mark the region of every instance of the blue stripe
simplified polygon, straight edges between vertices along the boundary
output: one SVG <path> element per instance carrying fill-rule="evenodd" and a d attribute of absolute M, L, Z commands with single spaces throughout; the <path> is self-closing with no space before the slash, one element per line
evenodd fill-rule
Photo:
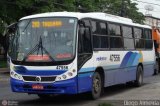
<path fill-rule="evenodd" d="M 88 73 L 82 73 L 84 74 L 81 73 L 77 76 L 80 77 L 92 76 L 94 72 L 90 72 Z"/>
<path fill-rule="evenodd" d="M 140 56 L 139 54 L 137 57 L 136 55 L 136 60 L 134 60 L 134 64 L 133 66 L 133 64 L 127 67 L 120 67 L 120 64 L 116 65 L 102 66 L 105 71 L 109 71 L 114 70 L 120 68 L 126 68 L 135 67 L 138 65 L 136 64 L 135 63 L 138 63 L 136 61 L 140 60 L 138 59 Z M 78 73 L 81 73 L 86 72 L 87 73 L 88 72 L 95 71 L 96 67 L 89 67 L 87 68 L 81 68 Z M 149 64 L 153 64 L 156 62 L 152 61 L 148 61 L 150 62 L 144 62 L 143 61 L 144 65 Z"/>
<path fill-rule="evenodd" d="M 80 72 L 84 72 L 93 71 L 97 68 L 93 67 L 90 67 L 86 68 L 82 68 L 78 71 Z"/>

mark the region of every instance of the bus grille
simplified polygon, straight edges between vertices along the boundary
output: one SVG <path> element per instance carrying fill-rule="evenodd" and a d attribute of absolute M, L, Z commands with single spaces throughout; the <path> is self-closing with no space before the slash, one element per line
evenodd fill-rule
<path fill-rule="evenodd" d="M 34 81 L 39 82 L 51 82 L 55 81 L 56 76 L 44 76 L 39 78 L 42 80 L 38 81 L 36 80 L 37 76 L 23 76 L 23 78 L 25 81 L 29 81 L 33 82 L 31 81 L 36 82 Z"/>

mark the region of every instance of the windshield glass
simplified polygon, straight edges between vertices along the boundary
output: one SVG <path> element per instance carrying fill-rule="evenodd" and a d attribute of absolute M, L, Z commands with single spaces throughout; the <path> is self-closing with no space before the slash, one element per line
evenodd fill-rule
<path fill-rule="evenodd" d="M 38 18 L 34 19 L 29 19 L 20 21 L 15 32 L 14 37 L 12 40 L 9 53 L 12 59 L 13 60 L 17 61 L 30 62 L 47 62 L 60 61 L 64 61 L 73 59 L 75 52 L 76 29 L 77 23 L 77 19 L 75 18 Z"/>

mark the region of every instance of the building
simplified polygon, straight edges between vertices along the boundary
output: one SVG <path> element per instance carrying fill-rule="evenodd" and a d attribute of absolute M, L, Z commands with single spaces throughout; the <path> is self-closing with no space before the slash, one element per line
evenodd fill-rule
<path fill-rule="evenodd" d="M 153 15 L 147 15 L 146 14 L 144 23 L 147 25 L 156 27 L 160 28 L 160 18 L 152 16 Z"/>

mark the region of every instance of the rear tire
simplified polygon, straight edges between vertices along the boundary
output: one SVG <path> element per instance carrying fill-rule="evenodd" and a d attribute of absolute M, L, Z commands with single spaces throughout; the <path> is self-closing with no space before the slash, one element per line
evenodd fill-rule
<path fill-rule="evenodd" d="M 103 90 L 102 91 L 103 87 L 102 84 L 103 86 L 102 81 L 103 83 L 101 76 L 98 72 L 95 72 L 93 76 L 92 83 L 92 87 L 91 96 L 93 100 L 94 98 L 94 100 L 99 98 L 100 97 Z"/>
<path fill-rule="evenodd" d="M 134 84 L 136 87 L 140 87 L 143 83 L 143 70 L 142 66 L 139 65 L 137 68 L 136 79 L 134 83 Z"/>

